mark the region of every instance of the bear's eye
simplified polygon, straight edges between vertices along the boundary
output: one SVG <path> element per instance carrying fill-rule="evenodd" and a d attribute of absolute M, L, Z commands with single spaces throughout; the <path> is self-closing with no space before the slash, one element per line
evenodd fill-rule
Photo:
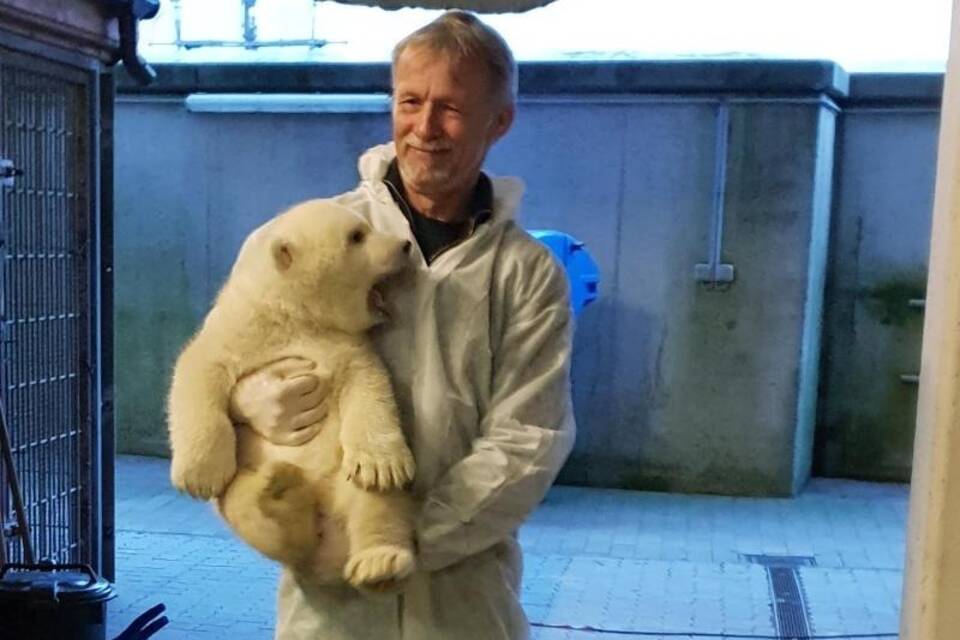
<path fill-rule="evenodd" d="M 356 229 L 349 234 L 348 240 L 350 244 L 361 244 L 364 240 L 366 235 L 362 229 Z"/>

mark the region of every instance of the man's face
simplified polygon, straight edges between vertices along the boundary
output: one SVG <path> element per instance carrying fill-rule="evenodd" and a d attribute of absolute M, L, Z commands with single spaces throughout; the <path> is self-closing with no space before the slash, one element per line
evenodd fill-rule
<path fill-rule="evenodd" d="M 424 47 L 410 46 L 401 53 L 394 67 L 393 134 L 400 171 L 406 188 L 430 198 L 472 188 L 489 147 L 510 128 L 513 114 L 512 106 L 504 106 L 491 87 L 487 72 L 482 63 L 468 60 L 453 64 L 448 55 Z"/>

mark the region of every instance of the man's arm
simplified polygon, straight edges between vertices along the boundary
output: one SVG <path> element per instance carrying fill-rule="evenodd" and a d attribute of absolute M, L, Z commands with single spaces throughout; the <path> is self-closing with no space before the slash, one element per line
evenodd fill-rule
<path fill-rule="evenodd" d="M 483 550 L 512 535 L 543 498 L 573 446 L 575 430 L 569 386 L 569 373 L 573 324 L 570 309 L 568 283 L 560 266 L 544 254 L 530 274 L 524 274 L 513 290 L 504 313 L 502 339 L 495 345 L 491 405 L 481 424 L 483 436 L 475 441 L 470 454 L 450 468 L 426 496 L 418 525 L 420 567 L 433 572 Z"/>

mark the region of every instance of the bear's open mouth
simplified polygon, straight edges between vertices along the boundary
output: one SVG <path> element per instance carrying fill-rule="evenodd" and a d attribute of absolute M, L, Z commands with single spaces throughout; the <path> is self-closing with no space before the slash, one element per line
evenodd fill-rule
<path fill-rule="evenodd" d="M 368 306 L 371 312 L 376 316 L 385 320 L 391 318 L 391 311 L 388 306 L 385 298 L 384 289 L 386 285 L 385 279 L 381 279 L 373 284 L 368 295 Z"/>
<path fill-rule="evenodd" d="M 388 321 L 393 319 L 395 310 L 388 298 L 388 292 L 397 286 L 403 276 L 403 268 L 384 274 L 373 283 L 367 296 L 368 308 L 373 317 L 380 321 Z"/>
<path fill-rule="evenodd" d="M 372 284 L 367 297 L 368 308 L 372 316 L 380 322 L 393 320 L 397 314 L 396 295 L 391 294 L 397 289 L 409 289 L 412 285 L 413 270 L 408 263 L 403 263 L 390 271 L 381 275 Z"/>

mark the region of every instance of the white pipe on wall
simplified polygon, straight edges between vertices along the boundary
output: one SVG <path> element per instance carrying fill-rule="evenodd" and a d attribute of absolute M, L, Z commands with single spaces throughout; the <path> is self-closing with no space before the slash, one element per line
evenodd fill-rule
<path fill-rule="evenodd" d="M 208 94 L 198 93 L 188 95 L 184 100 L 187 111 L 198 113 L 388 113 L 391 109 L 391 100 L 389 94 Z"/>
<path fill-rule="evenodd" d="M 907 544 L 907 558 L 901 614 L 901 640 L 956 640 L 960 635 L 960 0 L 954 0 L 950 49 L 943 93 L 925 320 Z"/>

